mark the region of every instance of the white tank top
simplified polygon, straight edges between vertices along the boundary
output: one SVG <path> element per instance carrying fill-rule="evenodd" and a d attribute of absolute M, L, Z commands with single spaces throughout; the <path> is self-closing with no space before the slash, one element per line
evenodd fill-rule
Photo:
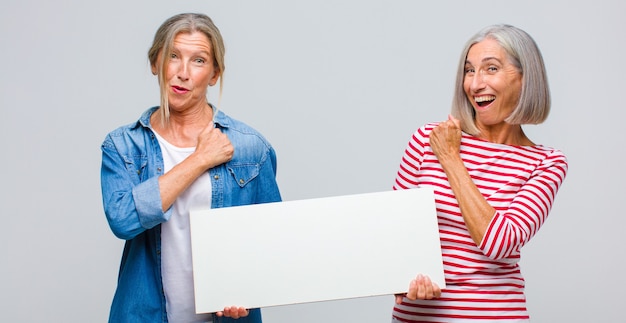
<path fill-rule="evenodd" d="M 169 322 L 211 322 L 213 316 L 209 314 L 195 314 L 195 308 L 189 222 L 189 211 L 193 209 L 208 209 L 211 205 L 211 182 L 208 170 L 193 182 L 173 203 L 171 218 L 161 226 L 161 265 L 163 285 L 166 301 L 166 311 Z M 163 155 L 164 165 L 164 172 L 167 172 L 195 151 L 195 147 L 182 148 L 171 145 L 155 132 Z"/>

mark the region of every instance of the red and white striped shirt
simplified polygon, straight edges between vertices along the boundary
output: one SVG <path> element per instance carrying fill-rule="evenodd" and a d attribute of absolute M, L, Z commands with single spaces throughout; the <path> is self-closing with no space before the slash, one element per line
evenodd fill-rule
<path fill-rule="evenodd" d="M 527 321 L 529 317 L 525 304 L 524 281 L 518 264 L 521 248 L 534 236 L 545 221 L 552 205 L 556 194 L 567 173 L 567 159 L 561 151 L 541 146 L 513 146 L 488 142 L 464 133 L 461 140 L 461 157 L 474 183 L 496 212 L 481 243 L 477 246 L 470 236 L 461 214 L 458 203 L 443 170 L 429 144 L 429 133 L 438 124 L 430 123 L 418 129 L 408 143 L 397 174 L 394 189 L 406 189 L 418 187 L 434 187 L 446 283 L 441 297 L 436 299 L 411 301 L 405 298 L 402 304 L 394 306 L 393 314 L 394 322 L 467 322 L 488 321 L 508 322 Z"/>

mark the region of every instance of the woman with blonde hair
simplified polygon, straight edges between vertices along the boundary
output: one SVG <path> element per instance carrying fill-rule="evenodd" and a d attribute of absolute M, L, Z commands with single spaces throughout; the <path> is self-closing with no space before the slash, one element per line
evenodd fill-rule
<path fill-rule="evenodd" d="M 236 318 L 240 322 L 261 323 L 260 310 L 234 306 L 217 313 L 195 314 L 189 223 L 189 212 L 194 209 L 216 208 L 281 201 L 276 179 L 276 154 L 269 142 L 257 131 L 245 124 L 228 116 L 207 101 L 207 88 L 215 85 L 224 73 L 224 45 L 220 32 L 207 15 L 188 13 L 174 16 L 166 20 L 157 31 L 148 54 L 152 72 L 158 77 L 161 98 L 160 105 L 146 110 L 136 122 L 118 128 L 107 135 L 101 147 L 102 151 L 101 181 L 104 210 L 111 229 L 116 236 L 126 241 L 119 272 L 118 282 L 109 317 L 109 322 L 221 322 Z M 229 266 L 215 257 L 215 266 Z M 228 241 L 224 241 L 224 250 L 228 249 Z"/>

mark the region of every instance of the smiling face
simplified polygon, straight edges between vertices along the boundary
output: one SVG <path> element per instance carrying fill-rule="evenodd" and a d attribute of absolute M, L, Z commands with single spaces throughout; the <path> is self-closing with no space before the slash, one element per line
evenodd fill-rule
<path fill-rule="evenodd" d="M 473 106 L 476 117 L 476 124 L 481 130 L 504 124 L 504 120 L 509 116 L 516 107 L 520 97 L 522 86 L 522 75 L 518 68 L 512 63 L 505 51 L 496 40 L 488 38 L 473 45 L 468 52 L 465 64 L 465 73 L 463 85 L 466 96 Z"/>
<path fill-rule="evenodd" d="M 168 91 L 169 105 L 170 111 L 174 112 L 180 112 L 187 111 L 194 108 L 205 108 L 207 105 L 206 95 L 208 86 L 214 86 L 221 75 L 214 64 L 211 42 L 204 33 L 198 32 L 192 33 L 180 33 L 174 39 L 172 50 L 169 57 L 169 61 L 166 66 L 165 79 L 167 83 L 164 88 Z M 156 74 L 158 65 L 160 67 L 163 53 L 160 53 L 156 64 L 152 66 L 152 72 Z"/>

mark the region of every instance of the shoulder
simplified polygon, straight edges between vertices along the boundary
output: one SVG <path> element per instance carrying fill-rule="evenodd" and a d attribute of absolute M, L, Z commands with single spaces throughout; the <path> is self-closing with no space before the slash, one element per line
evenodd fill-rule
<path fill-rule="evenodd" d="M 561 150 L 549 147 L 539 145 L 534 147 L 543 153 L 544 157 L 542 163 L 547 165 L 562 167 L 566 172 L 568 167 L 568 161 L 566 156 Z"/>
<path fill-rule="evenodd" d="M 249 144 L 260 144 L 267 149 L 271 149 L 271 144 L 259 131 L 246 123 L 237 119 L 231 117 L 219 110 L 215 121 L 229 136 L 234 145 Z"/>
<path fill-rule="evenodd" d="M 427 123 L 420 127 L 417 131 L 420 131 L 425 134 L 430 134 L 430 133 L 433 129 L 439 125 L 439 122 L 429 122 L 431 123 Z"/>
<path fill-rule="evenodd" d="M 429 122 L 431 123 L 427 123 L 416 129 L 412 136 L 412 139 L 415 140 L 422 141 L 420 140 L 424 139 L 428 138 L 433 129 L 440 123 L 436 122 Z"/>
<path fill-rule="evenodd" d="M 156 107 L 152 107 L 143 112 L 139 119 L 137 121 L 120 126 L 108 133 L 105 138 L 102 145 L 104 148 L 109 147 L 118 146 L 122 143 L 126 143 L 139 140 L 143 141 L 143 137 L 151 133 L 149 130 L 149 119 L 151 115 L 156 109 Z"/>

